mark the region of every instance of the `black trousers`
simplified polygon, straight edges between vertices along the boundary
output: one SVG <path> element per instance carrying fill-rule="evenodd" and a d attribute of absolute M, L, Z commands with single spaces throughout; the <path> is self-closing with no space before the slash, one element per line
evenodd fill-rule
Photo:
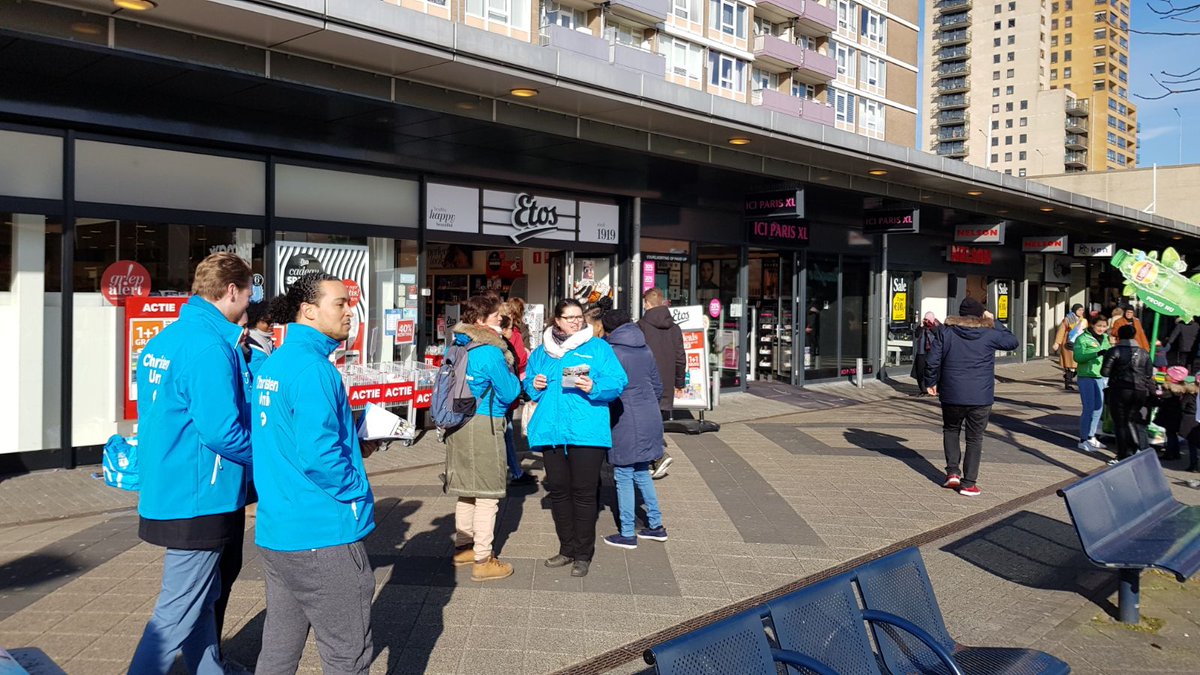
<path fill-rule="evenodd" d="M 598 510 L 597 491 L 601 467 L 608 449 L 597 447 L 570 446 L 543 449 L 543 462 L 546 473 L 543 483 L 549 493 L 552 516 L 559 541 L 561 555 L 579 560 L 591 560 L 595 550 L 596 524 Z"/>
<path fill-rule="evenodd" d="M 943 404 L 943 446 L 946 459 L 946 473 L 960 475 L 962 487 L 973 487 L 977 481 L 982 452 L 983 435 L 987 427 L 992 406 L 957 406 Z M 966 457 L 962 458 L 961 441 L 962 429 L 965 423 L 966 429 Z"/>
<path fill-rule="evenodd" d="M 1146 423 L 1142 411 L 1146 403 L 1147 394 L 1130 389 L 1113 389 L 1108 390 L 1114 424 L 1114 428 L 1117 444 L 1117 459 L 1123 459 L 1133 455 L 1144 446 L 1143 443 L 1146 436 Z"/>

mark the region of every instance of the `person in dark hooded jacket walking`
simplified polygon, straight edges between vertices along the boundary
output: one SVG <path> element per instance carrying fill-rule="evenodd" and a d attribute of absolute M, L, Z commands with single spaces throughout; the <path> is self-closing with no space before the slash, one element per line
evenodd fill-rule
<path fill-rule="evenodd" d="M 652 287 L 643 294 L 643 314 L 638 324 L 645 336 L 645 341 L 653 355 L 662 387 L 659 404 L 663 419 L 668 419 L 673 408 L 676 392 L 686 386 L 686 358 L 681 330 L 674 320 L 661 289 Z M 664 451 L 663 458 L 652 466 L 652 478 L 663 478 L 672 460 Z M 662 444 L 665 448 L 665 437 Z"/>
<path fill-rule="evenodd" d="M 663 387 L 654 358 L 638 325 L 631 323 L 629 312 L 618 310 L 605 312 L 601 318 L 605 337 L 628 376 L 629 381 L 619 398 L 609 403 L 613 441 L 612 446 L 608 451 L 608 461 L 614 468 L 614 480 L 617 491 L 620 522 L 620 533 L 605 537 L 603 542 L 619 548 L 636 549 L 639 538 L 665 542 L 667 538 L 651 474 L 650 463 L 663 455 L 663 421 L 654 404 L 662 395 Z M 642 496 L 646 509 L 649 528 L 634 532 L 635 516 L 635 485 Z"/>
<path fill-rule="evenodd" d="M 956 488 L 963 496 L 977 496 L 982 492 L 976 484 L 981 458 L 983 437 L 994 401 L 995 370 L 995 351 L 1011 351 L 1019 348 L 1019 340 L 975 299 L 969 297 L 960 304 L 960 316 L 947 317 L 928 354 L 925 375 L 925 385 L 929 394 L 939 396 L 943 414 L 943 445 L 947 463 L 945 487 Z M 966 455 L 960 470 L 962 428 L 966 423 Z"/>

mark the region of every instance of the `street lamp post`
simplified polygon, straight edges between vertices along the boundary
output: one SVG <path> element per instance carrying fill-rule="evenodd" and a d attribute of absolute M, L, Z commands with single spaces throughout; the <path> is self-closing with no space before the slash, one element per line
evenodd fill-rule
<path fill-rule="evenodd" d="M 1039 171 L 1039 175 L 1044 175 L 1044 155 L 1043 151 L 1039 148 L 1035 148 L 1035 150 L 1039 155 L 1040 159 L 1039 166 L 1040 166 Z"/>

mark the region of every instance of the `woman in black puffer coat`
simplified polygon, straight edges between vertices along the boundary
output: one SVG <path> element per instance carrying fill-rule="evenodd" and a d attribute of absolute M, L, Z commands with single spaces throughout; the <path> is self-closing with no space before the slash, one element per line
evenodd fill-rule
<path fill-rule="evenodd" d="M 635 549 L 640 538 L 666 542 L 667 538 L 649 465 L 663 455 L 663 425 L 658 405 L 663 389 L 654 356 L 648 347 L 642 330 L 631 322 L 628 312 L 618 310 L 605 312 L 601 318 L 607 341 L 627 374 L 629 382 L 618 399 L 610 403 L 612 426 L 612 446 L 608 452 L 608 461 L 614 468 L 614 480 L 617 490 L 621 533 L 605 537 L 605 543 L 621 548 Z M 649 528 L 635 532 L 635 484 L 645 503 Z"/>

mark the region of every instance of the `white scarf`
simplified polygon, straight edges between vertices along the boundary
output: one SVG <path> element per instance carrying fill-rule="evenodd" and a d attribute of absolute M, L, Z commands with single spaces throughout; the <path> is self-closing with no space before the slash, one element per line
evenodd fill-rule
<path fill-rule="evenodd" d="M 547 354 L 554 358 L 559 359 L 563 357 L 566 353 L 578 347 L 594 337 L 594 333 L 591 325 L 585 325 L 581 330 L 571 336 L 560 345 L 556 341 L 553 336 L 553 327 L 548 327 L 545 331 L 543 337 L 543 346 Z"/>

